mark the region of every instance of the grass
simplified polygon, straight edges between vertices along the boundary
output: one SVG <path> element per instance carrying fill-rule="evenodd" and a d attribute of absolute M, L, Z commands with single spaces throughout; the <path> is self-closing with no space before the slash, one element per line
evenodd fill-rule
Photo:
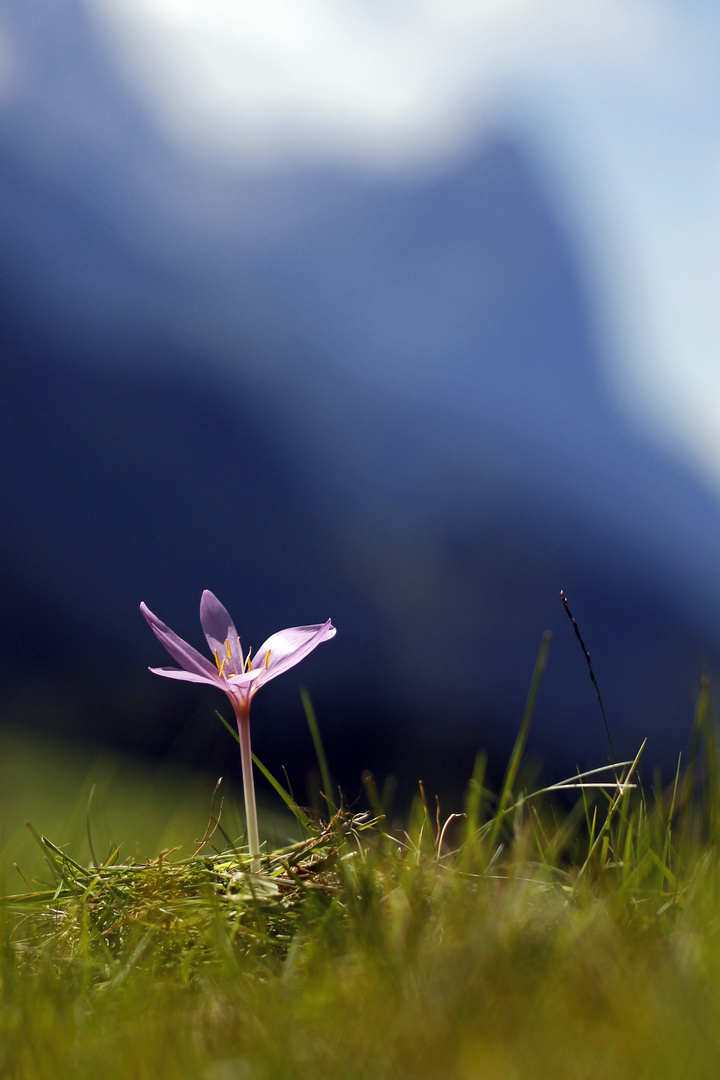
<path fill-rule="evenodd" d="M 207 829 L 193 851 L 140 859 L 112 850 L 86 860 L 40 835 L 30 837 L 43 861 L 45 881 L 6 897 L 0 911 L 0 1075 L 4 1078 L 200 1078 L 204 1080 L 405 1079 L 543 1078 L 716 1076 L 720 1050 L 720 775 L 707 685 L 701 689 L 689 759 L 664 788 L 657 776 L 649 787 L 640 782 L 642 756 L 590 772 L 533 794 L 523 793 L 521 758 L 544 660 L 542 650 L 518 740 L 499 794 L 486 790 L 481 757 L 468 784 L 462 813 L 444 820 L 421 789 L 403 830 L 389 826 L 372 779 L 367 780 L 367 809 L 348 809 L 332 788 L 326 761 L 321 761 L 328 801 L 325 816 L 298 807 L 278 783 L 279 796 L 296 813 L 296 842 L 268 845 L 261 872 L 255 875 L 216 798 Z"/>

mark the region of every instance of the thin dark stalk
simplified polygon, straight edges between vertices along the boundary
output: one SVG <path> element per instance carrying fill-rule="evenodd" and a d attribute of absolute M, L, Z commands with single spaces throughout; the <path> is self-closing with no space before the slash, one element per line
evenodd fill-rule
<path fill-rule="evenodd" d="M 590 655 L 581 636 L 578 625 L 569 608 L 568 602 L 563 590 L 561 590 L 560 595 L 565 611 L 573 626 L 577 638 L 581 646 L 588 668 L 591 681 L 595 689 L 609 745 L 611 757 L 611 762 L 615 765 L 616 757 L 604 708 L 598 684 L 592 667 Z"/>

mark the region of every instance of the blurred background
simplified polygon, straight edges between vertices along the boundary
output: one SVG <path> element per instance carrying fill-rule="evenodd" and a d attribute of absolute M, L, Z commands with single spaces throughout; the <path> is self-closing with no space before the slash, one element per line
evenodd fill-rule
<path fill-rule="evenodd" d="M 131 761 L 240 780 L 236 749 L 214 714 L 230 709 L 220 693 L 153 677 L 146 667 L 170 662 L 138 613 L 140 600 L 198 648 L 200 591 L 210 587 L 229 608 L 247 647 L 283 626 L 333 620 L 338 637 L 260 693 L 253 705 L 253 749 L 275 771 L 285 766 L 301 798 L 314 758 L 297 688 L 309 687 L 334 773 L 354 799 L 363 769 L 399 778 L 401 796 L 420 779 L 456 805 L 481 747 L 500 774 L 518 726 L 543 630 L 555 635 L 529 742 L 532 756 L 555 776 L 608 760 L 607 741 L 583 657 L 558 598 L 564 588 L 589 648 L 618 754 L 632 756 L 647 735 L 647 762 L 671 770 L 688 741 L 700 675 L 716 670 L 720 653 L 720 13 L 704 0 L 420 0 L 264 0 L 4 0 L 0 10 L 0 489 L 1 495 L 0 719 L 6 784 L 46 747 L 59 772 L 63 756 L 122 753 Z M 52 792 L 52 769 L 33 782 Z"/>

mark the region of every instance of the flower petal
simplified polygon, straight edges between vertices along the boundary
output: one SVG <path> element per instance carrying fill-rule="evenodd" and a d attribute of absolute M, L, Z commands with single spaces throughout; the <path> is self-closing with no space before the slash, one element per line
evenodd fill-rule
<path fill-rule="evenodd" d="M 231 657 L 228 665 L 234 674 L 240 674 L 243 669 L 243 659 L 239 636 L 229 613 L 211 591 L 206 590 L 202 593 L 200 608 L 200 618 L 203 630 L 213 655 L 217 652 L 220 661 L 227 658 L 226 641 L 229 645 Z"/>
<path fill-rule="evenodd" d="M 156 668 L 150 667 L 148 671 L 162 676 L 179 680 L 197 683 L 209 684 L 225 691 L 225 687 L 219 678 L 216 668 L 214 677 L 207 676 L 175 668 Z"/>
<path fill-rule="evenodd" d="M 216 684 L 220 683 L 220 677 L 215 666 L 190 645 L 184 641 L 152 613 L 145 604 L 141 602 L 140 607 L 141 612 L 155 634 L 170 654 L 182 667 L 187 672 L 191 672 L 205 677 L 206 681 Z"/>
<path fill-rule="evenodd" d="M 250 686 L 255 682 L 256 682 L 260 674 L 260 670 L 252 669 L 236 676 L 232 675 L 228 676 L 228 683 L 231 690 L 233 686 L 238 686 L 246 687 Z"/>
<path fill-rule="evenodd" d="M 256 653 L 255 661 L 258 678 L 253 688 L 253 692 L 266 682 L 287 670 L 301 661 L 321 643 L 333 637 L 337 631 L 329 620 L 324 624 L 294 627 L 277 632 L 267 639 Z"/>

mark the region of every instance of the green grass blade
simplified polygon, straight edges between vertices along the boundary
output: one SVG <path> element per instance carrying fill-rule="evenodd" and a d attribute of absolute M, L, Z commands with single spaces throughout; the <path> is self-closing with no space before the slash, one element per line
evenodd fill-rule
<path fill-rule="evenodd" d="M 552 634 L 547 630 L 543 635 L 522 720 L 511 755 L 503 783 L 495 817 L 489 838 L 491 851 L 496 843 L 505 813 L 507 809 L 527 741 L 540 683 L 546 666 Z"/>
<path fill-rule="evenodd" d="M 253 753 L 252 758 L 254 764 L 280 797 L 285 804 L 304 828 L 311 831 L 311 823 L 309 818 L 275 777 L 270 772 Z"/>
<path fill-rule="evenodd" d="M 253 753 L 252 761 L 282 800 L 303 828 L 310 829 L 310 820 L 304 812 L 298 805 L 290 794 Z M 235 740 L 239 744 L 239 734 L 218 710 L 216 714 L 222 723 Z"/>
<path fill-rule="evenodd" d="M 311 735 L 317 758 L 324 789 L 323 793 L 328 804 L 331 814 L 334 814 L 337 808 L 332 795 L 332 783 L 325 753 L 315 713 L 307 689 L 303 686 L 300 690 L 303 707 Z"/>

